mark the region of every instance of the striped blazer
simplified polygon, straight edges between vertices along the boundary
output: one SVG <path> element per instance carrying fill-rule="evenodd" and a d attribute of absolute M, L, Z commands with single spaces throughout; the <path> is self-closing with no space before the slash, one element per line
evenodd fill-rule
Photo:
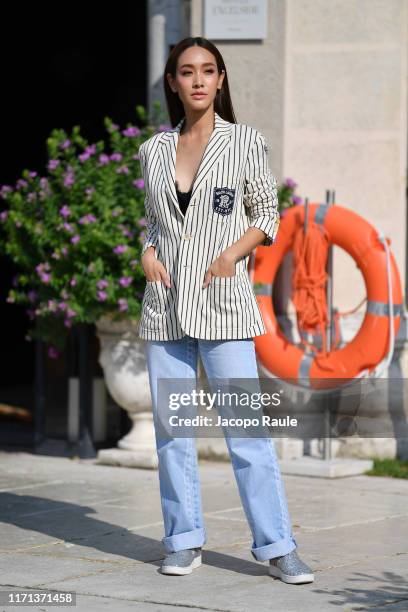
<path fill-rule="evenodd" d="M 228 277 L 213 277 L 206 289 L 202 288 L 205 272 L 222 251 L 239 239 L 249 227 L 258 227 L 265 232 L 264 247 L 274 244 L 280 220 L 278 210 L 277 183 L 269 168 L 267 157 L 267 143 L 262 133 L 248 125 L 230 123 L 215 112 L 215 125 L 201 160 L 193 185 L 190 203 L 184 216 L 179 207 L 175 183 L 176 149 L 184 117 L 174 129 L 155 134 L 141 145 L 139 152 L 145 186 L 145 210 L 147 223 L 142 255 L 149 246 L 155 246 L 155 256 L 162 262 L 170 276 L 171 288 L 166 287 L 162 281 L 147 281 L 143 298 L 141 316 L 138 329 L 139 337 L 146 340 L 179 340 L 186 334 L 196 338 L 212 340 L 247 338 L 265 334 L 266 330 L 247 269 L 250 254 L 237 261 L 235 275 Z"/>

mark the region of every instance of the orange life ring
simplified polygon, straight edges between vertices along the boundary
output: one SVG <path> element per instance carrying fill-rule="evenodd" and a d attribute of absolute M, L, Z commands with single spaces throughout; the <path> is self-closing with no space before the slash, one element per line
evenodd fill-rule
<path fill-rule="evenodd" d="M 251 275 L 255 293 L 261 310 L 267 333 L 254 338 L 257 354 L 262 366 L 274 376 L 284 379 L 308 379 L 313 387 L 313 379 L 344 378 L 355 378 L 365 370 L 371 372 L 387 353 L 389 345 L 389 296 L 386 267 L 386 253 L 375 228 L 355 212 L 341 206 L 313 203 L 308 205 L 309 220 L 323 225 L 329 236 L 329 241 L 345 250 L 355 261 L 363 276 L 367 294 L 367 308 L 363 322 L 356 336 L 345 346 L 323 355 L 314 355 L 291 343 L 280 329 L 273 309 L 272 286 L 279 267 L 286 253 L 291 250 L 295 233 L 304 222 L 305 209 L 303 205 L 287 209 L 281 220 L 276 242 L 272 247 L 260 247 L 256 249 Z M 393 317 L 395 338 L 400 325 L 403 303 L 400 277 L 394 257 L 390 251 L 393 306 Z"/>

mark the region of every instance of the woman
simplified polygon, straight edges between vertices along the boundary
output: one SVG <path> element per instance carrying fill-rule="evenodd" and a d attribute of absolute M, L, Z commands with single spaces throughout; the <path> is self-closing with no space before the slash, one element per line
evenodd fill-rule
<path fill-rule="evenodd" d="M 188 437 L 162 438 L 159 434 L 159 408 L 158 379 L 196 379 L 199 353 L 209 381 L 226 377 L 259 379 L 253 337 L 267 332 L 247 273 L 248 256 L 258 245 L 271 246 L 275 240 L 279 222 L 276 182 L 268 167 L 265 136 L 252 127 L 236 123 L 230 97 L 225 64 L 217 48 L 205 38 L 182 39 L 173 49 L 166 64 L 164 84 L 169 113 L 174 129 L 155 134 L 140 146 L 140 157 L 145 181 L 147 230 L 142 250 L 142 265 L 147 279 L 139 331 L 147 346 L 147 358 L 159 463 L 159 477 L 165 536 L 162 540 L 167 553 L 161 567 L 162 574 L 185 575 L 201 564 L 201 550 L 207 539 L 203 523 L 195 439 Z M 253 535 L 252 556 L 259 561 L 269 560 L 269 573 L 288 583 L 312 582 L 314 578 L 312 570 L 297 557 L 297 544 L 292 534 L 283 485 L 273 442 L 270 437 L 252 438 L 225 437 L 245 513 Z"/>

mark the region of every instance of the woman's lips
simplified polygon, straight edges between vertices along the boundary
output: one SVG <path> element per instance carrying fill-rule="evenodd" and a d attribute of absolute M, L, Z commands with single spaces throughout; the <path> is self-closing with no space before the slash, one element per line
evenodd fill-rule
<path fill-rule="evenodd" d="M 195 98 L 202 98 L 206 96 L 206 94 L 202 93 L 198 94 L 197 92 L 196 94 L 192 94 L 192 97 Z"/>

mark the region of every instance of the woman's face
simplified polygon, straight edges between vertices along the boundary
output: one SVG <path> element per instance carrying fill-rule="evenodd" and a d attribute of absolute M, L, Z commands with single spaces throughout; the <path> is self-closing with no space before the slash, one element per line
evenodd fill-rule
<path fill-rule="evenodd" d="M 167 78 L 172 91 L 177 92 L 185 110 L 205 110 L 212 105 L 217 93 L 217 88 L 221 88 L 224 77 L 224 73 L 219 74 L 218 71 L 215 57 L 207 50 L 198 46 L 192 46 L 187 49 L 179 56 L 175 79 L 174 80 L 169 72 Z"/>

